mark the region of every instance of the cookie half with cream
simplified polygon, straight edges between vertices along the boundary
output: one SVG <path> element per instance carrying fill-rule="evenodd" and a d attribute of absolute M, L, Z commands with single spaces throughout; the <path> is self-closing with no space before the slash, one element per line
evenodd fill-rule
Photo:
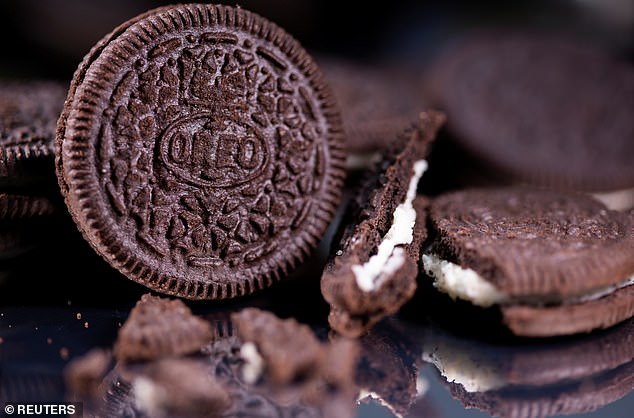
<path fill-rule="evenodd" d="M 444 120 L 444 115 L 434 112 L 422 112 L 417 124 L 397 140 L 378 165 L 375 172 L 367 178 L 344 218 L 340 241 L 333 248 L 333 255 L 328 263 L 322 276 L 321 285 L 322 294 L 331 307 L 329 322 L 332 328 L 344 335 L 352 337 L 358 336 L 383 317 L 396 312 L 415 293 L 420 244 L 426 239 L 425 214 L 426 200 L 416 195 L 417 185 L 427 167 L 426 159 L 431 144 Z"/>
<path fill-rule="evenodd" d="M 578 333 L 611 326 L 634 315 L 634 218 L 626 213 L 609 210 L 601 203 L 588 196 L 517 188 L 473 189 L 445 194 L 435 199 L 430 206 L 430 229 L 431 243 L 423 252 L 422 261 L 425 272 L 434 280 L 434 286 L 440 291 L 482 307 L 498 306 L 505 324 L 516 336 L 543 337 Z"/>

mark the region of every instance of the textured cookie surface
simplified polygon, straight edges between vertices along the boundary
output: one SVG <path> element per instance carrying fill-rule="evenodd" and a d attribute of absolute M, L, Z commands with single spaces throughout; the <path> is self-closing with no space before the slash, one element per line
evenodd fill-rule
<path fill-rule="evenodd" d="M 56 123 L 62 109 L 66 90 L 64 86 L 53 82 L 45 82 L 24 82 L 0 83 L 0 178 L 30 174 L 24 164 L 25 160 L 32 160 L 52 158 L 56 127 Z"/>
<path fill-rule="evenodd" d="M 362 186 L 356 199 L 351 204 L 346 217 L 343 221 L 340 242 L 333 249 L 333 254 L 321 278 L 321 293 L 331 306 L 330 325 L 339 332 L 347 336 L 358 336 L 384 316 L 397 311 L 414 293 L 416 286 L 415 280 L 418 270 L 418 254 L 421 243 L 426 239 L 425 212 L 427 202 L 422 198 L 416 198 L 416 189 L 418 181 L 423 174 L 426 164 L 425 160 L 437 131 L 445 119 L 441 114 L 434 112 L 421 113 L 418 125 L 409 130 L 396 141 L 372 174 Z M 384 241 L 399 241 L 388 237 L 412 234 L 408 243 L 395 245 L 378 272 L 369 262 Z M 397 214 L 409 212 L 413 215 L 413 222 L 395 226 Z M 361 288 L 360 281 L 365 283 L 366 287 Z"/>
<path fill-rule="evenodd" d="M 535 295 L 535 302 L 561 302 L 590 291 L 622 282 L 634 273 L 634 225 L 628 214 L 607 210 L 602 204 L 587 196 L 521 189 L 505 188 L 501 189 L 475 189 L 451 193 L 439 197 L 431 204 L 430 215 L 432 230 L 437 235 L 432 250 L 445 259 L 475 271 L 501 291 L 512 297 L 528 299 Z"/>
<path fill-rule="evenodd" d="M 369 69 L 365 66 L 357 65 L 331 58 L 318 61 L 328 81 L 332 87 L 343 117 L 348 151 L 362 153 L 380 150 L 388 148 L 392 140 L 410 126 L 424 106 L 423 100 L 418 93 L 416 83 L 393 69 Z"/>
<path fill-rule="evenodd" d="M 340 119 L 318 68 L 295 40 L 272 23 L 243 9 L 209 5 L 191 5 L 157 9 L 122 25 L 93 48 L 75 74 L 66 106 L 58 124 L 57 157 L 58 177 L 70 211 L 84 236 L 102 256 L 127 276 L 158 291 L 190 298 L 213 299 L 244 295 L 271 284 L 292 269 L 318 243 L 338 204 L 344 171 Z"/>
<path fill-rule="evenodd" d="M 456 141 L 488 168 L 495 167 L 497 172 L 515 180 L 538 185 L 579 190 L 608 190 L 634 187 L 634 166 L 630 163 L 634 151 L 634 119 L 630 116 L 634 103 L 634 69 L 588 47 L 541 36 L 498 34 L 472 36 L 447 52 L 438 64 L 437 74 L 432 80 L 441 108 L 448 113 L 448 127 Z"/>
<path fill-rule="evenodd" d="M 212 340 L 212 332 L 210 323 L 193 315 L 191 311 L 182 301 L 162 298 L 145 294 L 132 310 L 127 320 L 121 328 L 116 342 L 114 352 L 118 361 L 125 362 L 129 361 L 152 360 L 188 354 L 196 352 Z"/>
<path fill-rule="evenodd" d="M 41 196 L 18 195 L 12 194 L 0 193 L 0 220 L 8 220 L 28 218 L 39 216 L 48 215 L 54 213 L 56 209 L 53 203 L 48 198 Z"/>

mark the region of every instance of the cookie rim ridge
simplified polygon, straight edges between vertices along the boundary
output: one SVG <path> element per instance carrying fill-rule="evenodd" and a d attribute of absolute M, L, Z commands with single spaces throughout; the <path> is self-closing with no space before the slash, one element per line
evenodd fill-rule
<path fill-rule="evenodd" d="M 137 16 L 119 26 L 95 45 L 84 59 L 75 73 L 63 111 L 58 122 L 56 142 L 56 171 L 65 202 L 79 230 L 97 253 L 128 278 L 153 290 L 166 294 L 192 299 L 226 299 L 246 295 L 267 287 L 282 279 L 314 249 L 331 221 L 340 201 L 345 173 L 345 157 L 344 134 L 341 118 L 331 91 L 317 65 L 296 39 L 274 23 L 250 11 L 225 5 L 203 4 L 189 4 L 157 8 Z M 327 127 L 323 141 L 331 163 L 324 174 L 322 197 L 316 201 L 315 222 L 292 238 L 286 256 L 273 266 L 271 260 L 265 261 L 270 271 L 259 275 L 249 270 L 241 282 L 224 283 L 192 281 L 163 272 L 125 249 L 125 243 L 114 231 L 115 222 L 100 212 L 99 204 L 92 202 L 91 191 L 100 188 L 95 185 L 94 168 L 84 156 L 94 152 L 93 135 L 86 129 L 95 129 L 89 121 L 81 121 L 83 115 L 92 115 L 98 105 L 89 98 L 100 96 L 98 91 L 111 83 L 105 76 L 114 74 L 120 67 L 115 62 L 92 70 L 92 66 L 109 46 L 118 41 L 122 43 L 109 52 L 109 57 L 117 53 L 126 55 L 125 46 L 133 49 L 125 58 L 139 52 L 132 42 L 144 43 L 143 38 L 152 38 L 184 29 L 205 27 L 213 20 L 213 27 L 228 27 L 237 29 L 270 43 L 280 50 L 304 77 L 314 92 L 316 101 Z M 111 74 L 100 74 L 100 83 L 85 78 L 91 71 L 95 73 L 108 72 Z M 74 149 L 72 155 L 64 155 L 63 147 Z M 67 132 L 70 124 L 72 136 Z"/>

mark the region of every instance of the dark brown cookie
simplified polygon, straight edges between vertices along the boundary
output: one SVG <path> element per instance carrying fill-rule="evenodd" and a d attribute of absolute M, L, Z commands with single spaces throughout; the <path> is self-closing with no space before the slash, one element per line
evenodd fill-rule
<path fill-rule="evenodd" d="M 52 202 L 47 198 L 42 196 L 20 195 L 0 193 L 0 220 L 9 220 L 29 218 L 33 217 L 53 214 L 56 209 Z"/>
<path fill-rule="evenodd" d="M 128 370 L 125 374 L 131 374 L 132 389 L 135 396 L 135 406 L 150 417 L 196 417 L 221 418 L 229 408 L 232 402 L 228 390 L 216 379 L 212 377 L 207 369 L 207 364 L 204 359 L 165 359 L 145 364 L 134 370 Z"/>
<path fill-rule="evenodd" d="M 193 315 L 191 311 L 182 301 L 162 298 L 145 294 L 132 310 L 127 320 L 121 328 L 115 345 L 114 352 L 118 361 L 123 362 L 150 360 L 182 355 L 197 352 L 212 340 L 212 331 L 209 323 Z"/>
<path fill-rule="evenodd" d="M 466 37 L 442 54 L 429 81 L 440 108 L 447 112 L 449 131 L 457 146 L 447 158 L 448 171 L 463 172 L 463 166 L 471 164 L 478 175 L 485 171 L 490 182 L 500 185 L 519 182 L 555 188 L 589 191 L 605 191 L 634 188 L 634 165 L 630 162 L 634 151 L 634 119 L 631 115 L 634 104 L 634 69 L 628 63 L 618 62 L 606 54 L 587 45 L 537 34 L 483 33 Z M 456 153 L 463 157 L 461 164 L 450 164 L 459 158 Z M 470 184 L 471 178 L 462 177 L 462 184 Z"/>
<path fill-rule="evenodd" d="M 356 64 L 332 58 L 320 57 L 318 61 L 330 85 L 341 109 L 346 135 L 346 142 L 348 150 L 353 153 L 365 153 L 382 150 L 389 147 L 391 140 L 411 126 L 411 122 L 417 118 L 421 110 L 425 107 L 416 82 L 401 71 L 388 68 L 371 68 L 367 65 Z"/>
<path fill-rule="evenodd" d="M 46 173 L 42 173 L 42 164 L 50 173 L 56 127 L 56 123 L 63 106 L 66 88 L 56 82 L 24 82 L 0 83 L 0 185 L 22 185 L 29 182 L 29 177 L 36 177 Z"/>
<path fill-rule="evenodd" d="M 268 379 L 275 384 L 286 385 L 304 379 L 308 380 L 325 378 L 332 385 L 344 387 L 352 383 L 356 359 L 357 348 L 343 343 L 338 343 L 334 345 L 325 345 L 318 341 L 310 328 L 306 325 L 301 324 L 292 318 L 281 320 L 271 313 L 254 308 L 249 308 L 232 315 L 232 321 L 237 329 L 237 334 L 245 343 L 251 343 L 255 345 L 255 355 L 261 356 L 263 369 Z"/>
<path fill-rule="evenodd" d="M 545 336 L 577 333 L 610 326 L 634 315 L 634 224 L 627 214 L 606 209 L 604 205 L 585 195 L 512 188 L 500 189 L 476 189 L 451 193 L 439 197 L 432 203 L 430 211 L 431 232 L 435 240 L 422 256 L 425 271 L 435 278 L 435 286 L 453 297 L 458 297 L 482 306 L 499 305 L 506 324 L 515 334 L 529 336 Z"/>
<path fill-rule="evenodd" d="M 210 5 L 188 5 L 158 9 L 125 23 L 93 47 L 76 72 L 58 128 L 56 162 L 59 181 L 69 209 L 84 236 L 105 259 L 130 278 L 157 291 L 197 299 L 222 299 L 248 294 L 273 283 L 294 268 L 319 242 L 337 207 L 345 173 L 342 128 L 336 106 L 317 66 L 292 37 L 269 21 L 240 8 Z"/>
<path fill-rule="evenodd" d="M 383 317 L 397 311 L 415 293 L 419 247 L 426 237 L 425 214 L 426 199 L 416 197 L 417 183 L 428 165 L 425 160 L 437 131 L 445 118 L 438 112 L 421 113 L 418 124 L 399 138 L 362 187 L 356 200 L 351 206 L 347 218 L 343 222 L 342 239 L 333 249 L 333 254 L 322 276 L 321 287 L 323 296 L 331 306 L 330 325 L 337 331 L 347 336 L 358 336 Z"/>
<path fill-rule="evenodd" d="M 267 374 L 274 383 L 282 385 L 290 383 L 299 376 L 309 376 L 315 373 L 317 364 L 322 353 L 321 343 L 317 340 L 311 329 L 307 326 L 299 323 L 293 319 L 281 320 L 271 313 L 254 308 L 249 308 L 232 315 L 232 321 L 237 329 L 237 334 L 243 341 L 254 343 L 267 369 Z"/>

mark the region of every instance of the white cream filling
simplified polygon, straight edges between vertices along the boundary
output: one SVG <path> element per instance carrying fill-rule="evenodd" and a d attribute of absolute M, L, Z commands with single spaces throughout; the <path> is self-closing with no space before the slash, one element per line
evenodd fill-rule
<path fill-rule="evenodd" d="M 377 401 L 380 405 L 388 409 L 395 417 L 400 418 L 405 418 L 396 411 L 392 405 L 387 402 L 379 395 L 375 392 L 368 391 L 362 388 L 357 399 L 357 403 L 367 398 Z"/>
<path fill-rule="evenodd" d="M 610 192 L 598 193 L 592 193 L 591 195 L 596 199 L 603 203 L 608 209 L 621 211 L 629 209 L 634 207 L 634 188 L 629 189 L 624 189 Z"/>
<path fill-rule="evenodd" d="M 502 292 L 472 269 L 462 267 L 454 263 L 441 259 L 436 254 L 422 254 L 423 266 L 427 274 L 434 278 L 434 286 L 451 297 L 466 300 L 475 305 L 486 307 L 511 301 L 510 297 Z M 634 284 L 634 274 L 619 283 L 601 288 L 567 300 L 566 303 L 581 303 L 598 299 L 624 287 Z"/>
<path fill-rule="evenodd" d="M 414 173 L 411 177 L 405 201 L 397 206 L 393 214 L 392 225 L 382 240 L 375 255 L 362 265 L 355 265 L 351 267 L 355 276 L 358 287 L 365 292 L 373 291 L 379 288 L 390 274 L 398 270 L 405 260 L 405 250 L 396 246 L 412 243 L 413 237 L 413 232 L 416 219 L 416 212 L 413 206 L 413 201 L 416 196 L 417 185 L 428 165 L 425 160 L 419 160 L 414 163 L 413 169 Z"/>
<path fill-rule="evenodd" d="M 454 299 L 458 298 L 469 301 L 476 305 L 486 307 L 508 301 L 508 296 L 499 290 L 473 270 L 468 268 L 464 268 L 454 263 L 440 259 L 436 254 L 422 254 L 423 267 L 428 274 L 434 278 L 434 286 Z"/>
<path fill-rule="evenodd" d="M 138 377 L 133 380 L 132 385 L 132 392 L 134 396 L 134 401 L 137 408 L 148 413 L 151 416 L 160 416 L 163 406 L 163 401 L 167 395 L 164 389 L 148 378 Z"/>
<path fill-rule="evenodd" d="M 253 343 L 247 342 L 240 347 L 240 356 L 245 362 L 242 368 L 242 376 L 245 382 L 249 384 L 253 384 L 258 380 L 262 373 L 264 368 L 264 360 Z"/>
<path fill-rule="evenodd" d="M 469 357 L 469 353 L 454 349 L 449 346 L 438 347 L 431 353 L 423 352 L 422 359 L 427 362 L 434 364 L 444 378 L 449 382 L 453 382 L 462 385 L 467 392 L 485 392 L 489 390 L 493 390 L 504 386 L 505 382 L 497 373 L 494 369 L 481 364 Z"/>

